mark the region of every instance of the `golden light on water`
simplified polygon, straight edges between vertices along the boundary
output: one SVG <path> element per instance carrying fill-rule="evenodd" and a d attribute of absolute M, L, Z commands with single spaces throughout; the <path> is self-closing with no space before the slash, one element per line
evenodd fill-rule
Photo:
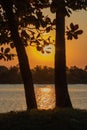
<path fill-rule="evenodd" d="M 53 109 L 55 106 L 55 91 L 53 87 L 51 86 L 44 87 L 46 86 L 43 87 L 39 86 L 41 87 L 36 88 L 38 87 L 35 88 L 36 93 L 36 97 L 38 109 L 45 109 L 45 110 L 49 109 Z"/>

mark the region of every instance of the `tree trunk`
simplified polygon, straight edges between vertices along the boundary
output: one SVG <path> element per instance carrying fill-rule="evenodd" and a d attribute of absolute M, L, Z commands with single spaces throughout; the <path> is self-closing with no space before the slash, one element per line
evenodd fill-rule
<path fill-rule="evenodd" d="M 6 11 L 6 15 L 8 20 L 9 29 L 10 29 L 13 41 L 15 45 L 18 57 L 20 69 L 22 77 L 24 84 L 25 95 L 26 99 L 27 109 L 37 108 L 35 96 L 34 90 L 32 77 L 29 64 L 27 56 L 25 49 L 25 48 L 21 39 L 18 32 L 18 26 L 14 16 L 14 14 L 12 10 L 12 7 L 11 0 L 8 0 L 8 2 L 3 0 L 3 5 L 2 5 L 5 11 Z"/>
<path fill-rule="evenodd" d="M 56 14 L 56 38 L 55 53 L 55 85 L 56 101 L 56 106 L 59 107 L 72 107 L 72 106 L 69 95 L 67 86 L 66 73 L 66 63 L 65 48 L 65 23 L 64 8 L 64 0 L 60 0 L 60 1 L 61 2 L 57 1 L 57 6 L 58 8 Z"/>

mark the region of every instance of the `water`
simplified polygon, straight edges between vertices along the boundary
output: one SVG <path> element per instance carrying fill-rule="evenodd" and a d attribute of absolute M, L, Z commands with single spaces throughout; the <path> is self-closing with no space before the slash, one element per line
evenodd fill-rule
<path fill-rule="evenodd" d="M 5 85 L 0 85 L 0 113 L 12 111 L 26 110 L 26 107 L 25 98 L 23 85 L 19 84 L 15 85 L 7 85 L 3 84 Z M 55 93 L 54 86 L 49 84 L 50 85 L 35 85 L 35 91 L 37 103 L 39 109 L 51 109 L 55 107 Z M 75 84 L 73 85 L 69 85 L 69 92 L 74 109 L 75 108 L 83 109 L 87 109 L 87 85 L 80 84 L 76 85 Z"/>

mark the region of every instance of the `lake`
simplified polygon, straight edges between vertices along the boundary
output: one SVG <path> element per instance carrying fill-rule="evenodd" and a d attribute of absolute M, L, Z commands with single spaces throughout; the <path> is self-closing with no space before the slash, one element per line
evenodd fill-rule
<path fill-rule="evenodd" d="M 19 84 L 13 85 L 15 84 L 10 84 L 4 85 L 6 84 L 0 84 L 0 113 L 12 111 L 26 110 L 26 107 L 25 98 L 23 84 Z M 38 108 L 39 109 L 53 109 L 55 106 L 55 92 L 54 85 L 49 84 L 49 85 L 44 84 L 42 85 L 37 85 L 39 84 L 35 85 L 35 91 L 36 97 Z M 75 84 L 71 85 L 68 85 L 69 91 L 69 92 L 74 109 L 75 108 L 83 109 L 87 109 L 87 85 L 81 84 Z"/>

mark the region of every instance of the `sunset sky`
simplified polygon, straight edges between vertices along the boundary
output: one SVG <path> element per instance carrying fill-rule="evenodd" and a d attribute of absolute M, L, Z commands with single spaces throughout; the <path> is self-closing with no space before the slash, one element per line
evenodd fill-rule
<path fill-rule="evenodd" d="M 68 26 L 70 22 L 72 22 L 76 24 L 79 24 L 81 30 L 82 28 L 84 32 L 82 35 L 80 35 L 78 40 L 71 40 L 73 41 L 68 40 L 68 42 L 66 39 L 66 57 L 67 65 L 68 67 L 76 65 L 77 66 L 83 68 L 84 68 L 86 64 L 87 66 L 87 12 L 85 11 L 78 11 L 80 12 L 76 11 L 78 12 L 73 12 L 73 13 L 70 18 L 66 17 L 66 26 Z M 44 65 L 52 67 L 54 66 L 54 59 L 55 49 L 53 45 L 51 52 L 52 51 L 50 54 L 41 54 L 41 53 L 37 51 L 35 47 L 29 47 L 28 46 L 27 51 L 29 58 L 29 60 L 31 68 L 32 68 L 37 65 L 39 65 L 44 66 Z M 8 62 L 0 61 L 0 65 L 4 65 L 8 67 L 15 65 L 19 64 L 18 63 L 17 58 L 14 59 L 16 60 Z M 53 17 L 55 16 L 50 14 L 50 13 L 51 12 L 46 9 L 45 11 L 46 15 Z M 55 34 L 54 32 L 50 32 L 50 36 L 51 34 L 53 38 L 55 38 Z"/>

